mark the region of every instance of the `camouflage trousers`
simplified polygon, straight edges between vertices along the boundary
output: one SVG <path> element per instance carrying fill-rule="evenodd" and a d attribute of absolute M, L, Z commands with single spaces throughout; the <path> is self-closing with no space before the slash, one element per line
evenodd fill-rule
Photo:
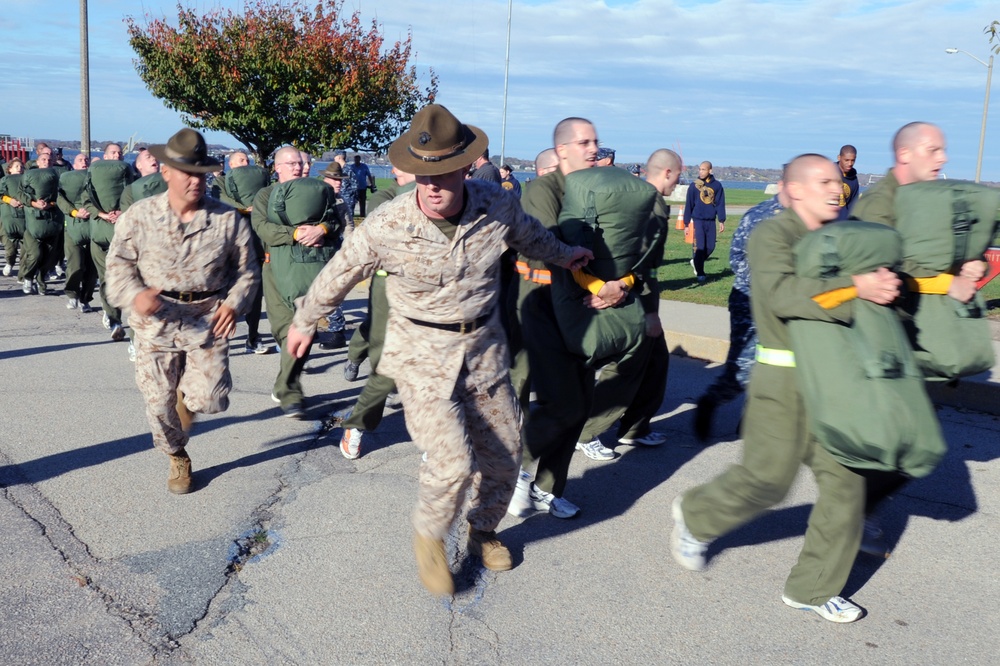
<path fill-rule="evenodd" d="M 755 362 L 755 350 L 757 343 L 756 328 L 752 318 L 749 296 L 741 291 L 733 289 L 730 294 L 728 304 L 730 319 L 730 343 L 726 361 L 722 373 L 706 391 L 706 396 L 711 396 L 719 405 L 731 401 L 744 392 L 749 382 L 750 372 Z"/>
<path fill-rule="evenodd" d="M 407 428 L 416 446 L 428 455 L 418 471 L 418 500 L 413 516 L 413 524 L 418 533 L 434 539 L 444 539 L 468 492 L 469 502 L 468 522 L 472 528 L 484 531 L 494 531 L 503 517 L 514 492 L 521 461 L 521 442 L 520 438 L 521 412 L 509 380 L 505 378 L 487 390 L 481 391 L 471 384 L 467 370 L 462 369 L 451 397 L 445 400 L 419 391 L 402 379 L 396 381 L 403 404 Z"/>
<path fill-rule="evenodd" d="M 211 318 L 217 302 L 213 299 L 205 304 L 166 304 L 152 317 L 142 317 L 133 312 L 128 321 L 135 331 L 136 360 L 135 364 L 137 385 L 146 402 L 147 419 L 151 429 L 154 446 L 168 454 L 175 453 L 187 445 L 190 436 L 182 430 L 176 409 L 177 389 L 183 391 L 185 404 L 190 411 L 205 414 L 222 412 L 228 408 L 232 380 L 229 368 L 229 340 L 215 337 L 211 331 Z"/>

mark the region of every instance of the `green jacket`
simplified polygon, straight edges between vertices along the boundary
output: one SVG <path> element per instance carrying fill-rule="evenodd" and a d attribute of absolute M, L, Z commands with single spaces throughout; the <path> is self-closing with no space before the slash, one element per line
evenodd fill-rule
<path fill-rule="evenodd" d="M 881 223 L 892 227 L 896 227 L 896 218 L 894 208 L 895 193 L 900 186 L 891 168 L 885 176 L 873 186 L 864 192 L 855 202 L 851 208 L 849 214 L 850 219 Z"/>

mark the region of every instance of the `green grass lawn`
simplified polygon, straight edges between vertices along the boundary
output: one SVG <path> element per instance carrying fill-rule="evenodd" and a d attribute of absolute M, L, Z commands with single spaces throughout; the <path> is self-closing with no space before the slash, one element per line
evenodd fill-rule
<path fill-rule="evenodd" d="M 662 298 L 673 300 L 726 307 L 734 276 L 729 266 L 729 253 L 732 235 L 739 220 L 730 220 L 724 233 L 718 235 L 716 249 L 705 265 L 707 280 L 699 285 L 690 264 L 692 246 L 684 243 L 683 232 L 671 227 L 665 249 L 663 264 L 658 270 Z M 1000 277 L 997 277 L 983 288 L 982 293 L 987 303 L 990 319 L 1000 319 Z"/>

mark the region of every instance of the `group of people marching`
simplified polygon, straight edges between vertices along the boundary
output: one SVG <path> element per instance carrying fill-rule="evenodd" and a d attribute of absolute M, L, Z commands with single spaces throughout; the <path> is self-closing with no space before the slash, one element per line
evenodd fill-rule
<path fill-rule="evenodd" d="M 368 317 L 351 338 L 344 374 L 353 381 L 365 356 L 372 366 L 367 384 L 344 423 L 340 449 L 347 459 L 361 456 L 364 433 L 377 428 L 390 392 L 398 390 L 411 439 L 422 452 L 413 544 L 420 580 L 435 595 L 455 591 L 443 540 L 467 500 L 468 550 L 494 572 L 512 569 L 513 559 L 495 531 L 505 513 L 572 518 L 582 510 L 566 497 L 570 461 L 577 449 L 594 460 L 612 460 L 617 445 L 658 446 L 668 438 L 650 425 L 663 403 L 669 364 L 656 279 L 671 214 L 666 202 L 684 167 L 673 150 L 653 150 L 641 180 L 623 169 L 598 166 L 599 142 L 595 125 L 580 116 L 560 120 L 536 164 L 538 177 L 518 197 L 495 178 L 466 178 L 471 166 L 487 174 L 488 137 L 438 104 L 422 108 L 388 151 L 397 182 L 371 198 L 363 225 L 353 225 L 353 202 L 346 204 L 344 156 L 312 179 L 301 151 L 285 146 L 273 155 L 273 173 L 236 153 L 209 197 L 207 175 L 221 170 L 199 133 L 186 128 L 138 157 L 151 172 L 136 179 L 110 149 L 79 183 L 49 166 L 4 178 L 4 229 L 14 211 L 24 218 L 22 276 L 27 294 L 51 265 L 64 215 L 68 307 L 88 308 L 97 278 L 112 337 L 122 339 L 121 309 L 129 310 L 137 378 L 155 443 L 169 458 L 168 491 L 182 495 L 198 488 L 187 449 L 195 414 L 225 411 L 232 382 L 228 364 L 229 340 L 241 315 L 248 319 L 247 351 L 266 353 L 258 327 L 264 300 L 281 361 L 271 396 L 288 417 L 302 418 L 308 409 L 300 377 L 322 320 L 329 321 L 327 347 L 345 344 L 339 307 L 355 283 L 371 278 Z M 755 330 L 734 337 L 728 372 L 753 367 L 743 425 L 744 458 L 715 480 L 685 492 L 673 502 L 672 556 L 686 569 L 703 569 L 709 543 L 783 499 L 802 464 L 812 468 L 820 490 L 799 560 L 785 585 L 783 603 L 835 622 L 854 622 L 864 611 L 840 595 L 877 504 L 910 479 L 928 474 L 944 454 L 944 442 L 923 385 L 924 378 L 952 379 L 993 365 L 988 332 L 974 314 L 985 249 L 995 233 L 1000 194 L 985 187 L 934 181 L 945 159 L 944 135 L 934 125 L 913 122 L 892 140 L 896 163 L 884 180 L 852 204 L 852 220 L 828 224 L 844 217 L 844 172 L 821 154 L 802 154 L 785 165 L 778 197 L 748 212 L 736 233 L 750 265 L 737 287 L 748 291 Z M 698 402 L 703 435 L 718 400 Z M 71 250 L 92 260 L 96 276 L 70 258 Z"/>

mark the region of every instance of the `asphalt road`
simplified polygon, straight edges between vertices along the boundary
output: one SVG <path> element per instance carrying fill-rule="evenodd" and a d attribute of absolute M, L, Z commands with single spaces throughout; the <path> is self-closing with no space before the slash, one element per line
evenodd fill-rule
<path fill-rule="evenodd" d="M 895 552 L 886 562 L 860 555 L 845 594 L 869 612 L 856 624 L 839 626 L 781 604 L 782 583 L 797 555 L 816 488 L 805 470 L 785 502 L 712 546 L 710 569 L 700 574 L 680 570 L 669 557 L 670 504 L 675 494 L 720 472 L 741 454 L 735 431 L 740 406 L 728 405 L 719 417 L 720 442 L 701 448 L 690 437 L 691 405 L 717 370 L 698 360 L 673 358 L 667 397 L 656 423 L 671 439 L 658 450 L 618 446 L 619 458 L 604 464 L 576 456 L 566 496 L 584 508 L 578 518 L 564 522 L 545 515 L 503 520 L 501 536 L 515 554 L 516 569 L 500 574 L 485 571 L 465 555 L 462 520 L 448 541 L 459 590 L 452 599 L 433 598 L 415 576 L 409 517 L 414 502 L 419 454 L 408 440 L 401 411 L 391 410 L 379 432 L 366 439 L 362 458 L 348 462 L 336 448 L 340 430 L 324 431 L 321 419 L 349 405 L 362 386 L 342 379 L 343 350 L 318 353 L 304 382 L 313 405 L 306 422 L 285 419 L 269 398 L 278 357 L 243 354 L 244 326 L 240 326 L 231 359 L 235 383 L 229 412 L 197 421 L 190 446 L 198 491 L 180 498 L 166 493 L 167 459 L 153 449 L 124 343 L 111 343 L 96 314 L 66 311 L 61 297 L 22 297 L 12 278 L 0 278 L 0 519 L 5 534 L 0 548 L 0 663 L 11 664 L 384 664 L 548 664 L 751 663 L 988 664 L 996 662 L 1000 588 L 995 555 L 1000 531 L 1000 423 L 996 417 L 944 408 L 938 411 L 951 451 L 936 473 L 907 487 L 882 513 Z M 350 322 L 360 319 L 357 299 L 346 310 Z M 254 545 L 260 553 L 250 559 L 241 553 Z"/>

